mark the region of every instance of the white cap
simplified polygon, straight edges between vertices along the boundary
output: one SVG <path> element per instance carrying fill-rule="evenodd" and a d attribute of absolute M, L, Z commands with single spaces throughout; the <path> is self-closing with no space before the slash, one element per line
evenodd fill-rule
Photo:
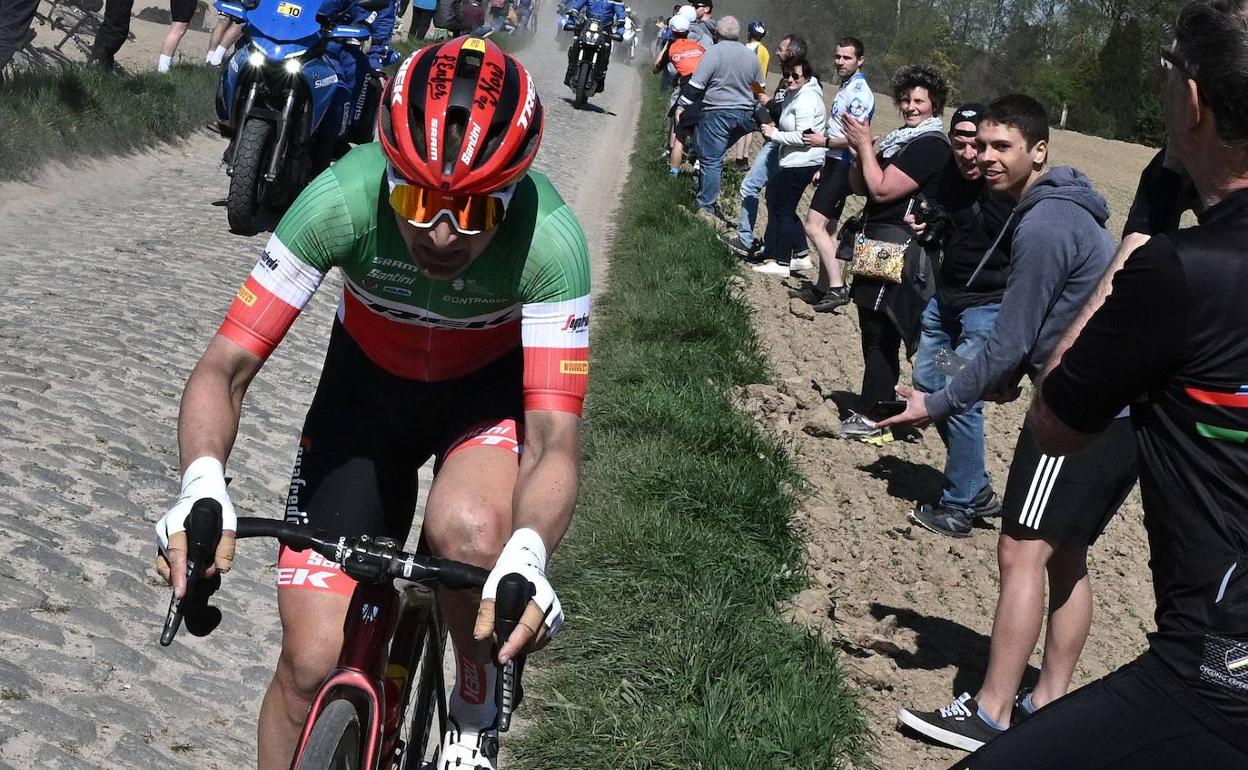
<path fill-rule="evenodd" d="M 677 14 L 684 17 L 691 22 L 697 18 L 696 11 L 693 5 L 688 4 L 681 6 Z"/>
<path fill-rule="evenodd" d="M 675 33 L 687 33 L 690 29 L 690 21 L 684 16 L 679 14 L 670 18 L 668 28 Z"/>

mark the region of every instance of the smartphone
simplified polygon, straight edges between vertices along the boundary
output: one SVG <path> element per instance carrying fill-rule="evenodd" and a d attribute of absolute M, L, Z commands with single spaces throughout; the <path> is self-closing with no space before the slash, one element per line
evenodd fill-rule
<path fill-rule="evenodd" d="M 884 400 L 876 402 L 870 411 L 871 419 L 878 421 L 896 416 L 904 412 L 908 406 L 908 402 L 904 400 Z"/>
<path fill-rule="evenodd" d="M 805 135 L 810 135 L 815 133 L 815 131 L 809 128 L 804 130 L 803 130 L 802 134 Z"/>

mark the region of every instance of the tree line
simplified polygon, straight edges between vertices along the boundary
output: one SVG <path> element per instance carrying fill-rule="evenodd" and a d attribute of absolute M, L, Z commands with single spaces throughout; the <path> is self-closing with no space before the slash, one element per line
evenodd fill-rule
<path fill-rule="evenodd" d="M 1067 128 L 1106 137 L 1159 145 L 1163 138 L 1159 46 L 1169 42 L 1169 30 L 1183 0 L 836 0 L 770 0 L 758 2 L 717 2 L 715 11 L 764 19 L 775 33 L 767 41 L 773 45 L 785 31 L 798 31 L 811 42 L 813 64 L 823 72 L 830 72 L 834 41 L 847 34 L 862 39 L 868 48 L 866 73 L 880 91 L 889 74 L 904 64 L 929 63 L 940 68 L 952 84 L 954 99 L 986 100 L 1014 90 L 1029 93 L 1046 104 L 1056 124 L 1065 116 Z"/>

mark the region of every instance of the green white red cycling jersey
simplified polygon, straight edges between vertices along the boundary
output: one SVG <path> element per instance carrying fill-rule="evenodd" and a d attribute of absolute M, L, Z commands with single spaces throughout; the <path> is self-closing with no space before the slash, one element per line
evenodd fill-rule
<path fill-rule="evenodd" d="M 219 333 L 263 359 L 272 353 L 332 267 L 341 268 L 345 285 L 336 314 L 346 331 L 376 365 L 403 379 L 432 382 L 455 379 L 485 367 L 522 345 L 524 360 L 524 409 L 581 413 L 587 382 L 590 296 L 588 251 L 583 231 L 566 203 L 543 175 L 531 171 L 518 182 L 506 215 L 489 246 L 460 277 L 447 281 L 426 278 L 413 263 L 387 199 L 386 159 L 378 143 L 359 146 L 311 183 L 282 219 L 260 259 L 234 299 Z"/>

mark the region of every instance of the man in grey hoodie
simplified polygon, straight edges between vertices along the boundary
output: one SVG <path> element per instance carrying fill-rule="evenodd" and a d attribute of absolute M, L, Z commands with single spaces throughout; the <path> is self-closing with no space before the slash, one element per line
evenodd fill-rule
<path fill-rule="evenodd" d="M 973 751 L 1011 725 L 1017 698 L 1022 716 L 1065 694 L 1090 627 L 1092 601 L 1086 566 L 1086 554 L 1136 481 L 1135 442 L 1127 419 L 1121 419 L 1084 451 L 1064 458 L 1042 454 L 1026 427 L 1020 432 L 1007 483 L 998 548 L 1001 583 L 985 680 L 974 698 L 968 692 L 936 711 L 899 710 L 899 722 L 928 737 L 957 748 Z M 1114 244 L 1104 227 L 1109 207 L 1087 177 L 1073 168 L 1048 166 L 1048 119 L 1044 108 L 1031 97 L 1010 94 L 990 104 L 977 134 L 978 160 L 989 188 L 1018 200 L 1012 216 L 1012 267 L 996 323 L 986 344 L 939 392 L 924 394 L 899 385 L 898 392 L 907 402 L 906 411 L 880 425 L 920 425 L 964 411 L 980 400 L 1011 400 L 1018 396 L 1021 375 L 1039 376 L 1060 338 L 1095 289 L 1114 255 Z M 1043 624 L 1046 572 L 1050 597 L 1041 676 L 1034 691 L 1024 696 L 1017 691 Z M 969 517 L 954 511 L 912 522 L 942 534 L 966 537 L 971 533 Z"/>

